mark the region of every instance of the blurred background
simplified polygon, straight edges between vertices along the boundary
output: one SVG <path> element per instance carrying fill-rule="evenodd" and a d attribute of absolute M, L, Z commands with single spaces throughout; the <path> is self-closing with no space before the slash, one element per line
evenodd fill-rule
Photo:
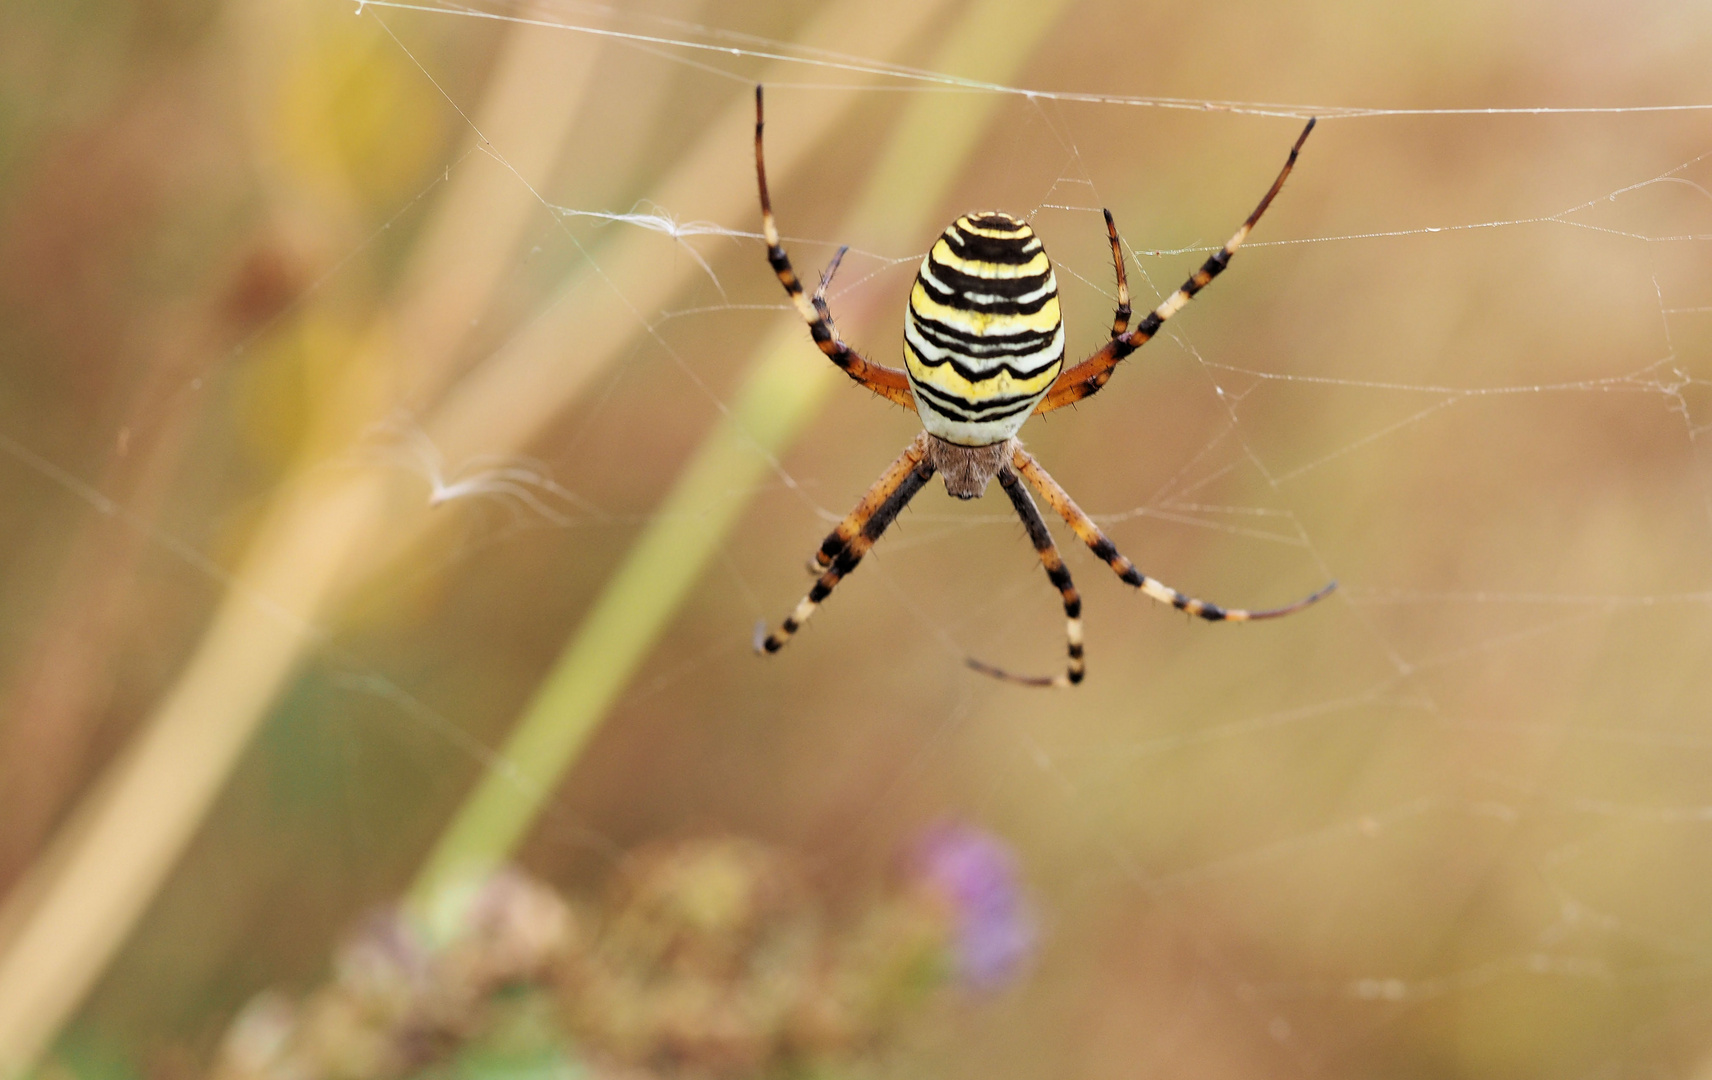
<path fill-rule="evenodd" d="M 614 1076 L 1698 1077 L 1712 1071 L 1712 12 L 1689 2 L 1173 5 L 1072 0 L 391 4 L 244 0 L 19 2 L 0 14 L 0 1077 Z M 1271 180 L 1306 115 L 1323 117 L 1286 189 L 1229 271 L 1090 401 L 1025 427 L 1029 447 L 1146 573 L 1225 605 L 1274 607 L 1337 578 L 1339 592 L 1310 612 L 1258 626 L 1208 626 L 1147 604 L 1056 529 L 1085 601 L 1090 676 L 1073 692 L 1038 692 L 982 679 L 965 657 L 1047 675 L 1062 666 L 1061 608 L 1004 499 L 955 503 L 934 483 L 782 654 L 751 656 L 752 626 L 781 619 L 810 583 L 802 562 L 919 427 L 830 369 L 790 310 L 755 238 L 751 86 L 766 81 L 773 204 L 804 279 L 851 245 L 829 296 L 844 338 L 894 365 L 914 267 L 946 221 L 972 207 L 1027 214 L 1057 263 L 1073 360 L 1104 340 L 1115 293 L 1099 208 L 1115 213 L 1140 307 L 1153 304 L 1235 228 Z M 500 1027 L 547 1057 L 486 1056 Z"/>

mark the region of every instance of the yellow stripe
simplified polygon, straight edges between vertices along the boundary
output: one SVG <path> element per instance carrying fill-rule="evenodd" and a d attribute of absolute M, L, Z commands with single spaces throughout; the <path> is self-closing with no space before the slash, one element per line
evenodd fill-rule
<path fill-rule="evenodd" d="M 1028 331 L 1044 333 L 1055 330 L 1060 322 L 1060 305 L 1056 295 L 1049 297 L 1037 313 L 1023 315 L 999 314 L 976 311 L 969 311 L 940 304 L 929 295 L 919 280 L 913 287 L 910 304 L 912 311 L 920 318 L 933 320 L 974 335 L 987 336 L 1001 336 Z"/>
<path fill-rule="evenodd" d="M 1017 239 L 1024 240 L 1034 236 L 1033 230 L 1026 222 L 1017 221 L 1013 228 L 992 229 L 975 226 L 968 215 L 958 218 L 954 227 L 971 234 L 994 239 Z"/>
<path fill-rule="evenodd" d="M 926 365 L 906 340 L 904 348 L 906 364 L 912 380 L 961 398 L 973 405 L 995 398 L 1027 395 L 1044 392 L 1060 371 L 1063 362 L 1059 359 L 1033 378 L 1021 380 L 1002 370 L 992 376 L 975 381 L 966 379 L 948 362 L 932 367 Z"/>
<path fill-rule="evenodd" d="M 1011 278 L 1043 275 L 1051 268 L 1043 248 L 1027 262 L 1020 264 L 996 263 L 963 259 L 954 253 L 946 240 L 942 238 L 936 242 L 929 255 L 929 259 L 970 276 L 989 278 Z"/>

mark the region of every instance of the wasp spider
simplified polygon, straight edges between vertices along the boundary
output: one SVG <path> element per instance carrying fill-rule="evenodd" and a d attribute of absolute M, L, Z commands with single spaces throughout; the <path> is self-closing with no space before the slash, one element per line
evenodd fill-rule
<path fill-rule="evenodd" d="M 1064 368 L 1065 340 L 1055 275 L 1040 241 L 1028 224 L 1000 211 L 975 212 L 960 217 L 932 244 L 913 286 L 905 320 L 904 369 L 868 362 L 838 337 L 824 294 L 844 250 L 840 248 L 813 295 L 806 295 L 781 242 L 770 204 L 764 165 L 762 91 L 756 87 L 755 154 L 760 203 L 769 261 L 822 352 L 855 381 L 887 400 L 919 413 L 924 429 L 818 548 L 812 563 L 820 578 L 779 629 L 769 634 L 757 627 L 756 650 L 771 653 L 781 649 L 935 473 L 942 474 L 949 494 L 962 499 L 978 498 L 996 477 L 1025 527 L 1051 582 L 1060 592 L 1067 620 L 1067 671 L 1055 677 L 1020 677 L 971 659 L 968 665 L 984 673 L 1028 685 L 1064 687 L 1079 683 L 1084 675 L 1080 597 L 1024 481 L 1031 484 L 1080 539 L 1124 581 L 1157 600 L 1209 621 L 1248 621 L 1278 617 L 1301 610 L 1332 592 L 1335 582 L 1285 607 L 1254 611 L 1221 607 L 1186 595 L 1137 570 L 1014 437 L 1029 416 L 1068 406 L 1100 391 L 1120 361 L 1144 344 L 1223 269 L 1281 189 L 1314 123 L 1311 119 L 1292 147 L 1286 163 L 1259 204 L 1231 239 L 1167 299 L 1130 329 L 1131 308 L 1119 237 L 1109 210 L 1104 214 L 1116 273 L 1118 300 L 1109 341 L 1084 362 Z"/>

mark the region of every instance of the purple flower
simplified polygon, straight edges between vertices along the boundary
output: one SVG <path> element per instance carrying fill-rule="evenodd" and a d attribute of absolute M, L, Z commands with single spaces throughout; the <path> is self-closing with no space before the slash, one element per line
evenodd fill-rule
<path fill-rule="evenodd" d="M 927 829 L 916 846 L 914 869 L 919 882 L 949 905 L 953 919 L 953 949 L 957 976 L 967 987 L 979 990 L 998 989 L 1013 977 L 1032 950 L 1036 931 L 1020 886 L 1016 856 L 1008 845 L 988 832 L 960 823 L 945 823 Z"/>
<path fill-rule="evenodd" d="M 334 965 L 337 982 L 349 993 L 363 1000 L 392 1003 L 399 1008 L 418 993 L 428 978 L 432 960 L 430 949 L 415 927 L 400 909 L 375 909 L 366 915 L 354 933 L 348 936 L 335 952 Z"/>

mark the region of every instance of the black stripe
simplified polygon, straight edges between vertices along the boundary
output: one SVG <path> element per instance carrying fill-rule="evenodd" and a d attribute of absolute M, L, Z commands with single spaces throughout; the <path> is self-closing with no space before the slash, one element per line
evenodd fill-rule
<path fill-rule="evenodd" d="M 908 503 L 934 475 L 935 469 L 930 463 L 924 461 L 908 473 L 897 489 L 886 499 L 865 524 L 862 533 L 870 542 L 877 541 Z M 840 563 L 848 559 L 847 573 L 860 561 L 861 555 L 850 558 L 851 552 L 848 547 L 839 557 Z"/>
<path fill-rule="evenodd" d="M 937 260 L 930 254 L 926 262 L 928 268 L 935 278 L 948 289 L 961 293 L 968 292 L 989 294 L 1013 298 L 1038 290 L 1047 284 L 1051 274 L 1050 268 L 1037 274 L 1023 276 L 991 278 L 968 274 L 949 264 Z"/>
<path fill-rule="evenodd" d="M 964 233 L 954 226 L 944 232 L 943 237 L 955 254 L 966 260 L 1013 265 L 1025 264 L 1037 256 L 1041 250 L 1037 247 L 1025 248 L 1034 237 L 996 238 Z"/>
<path fill-rule="evenodd" d="M 1009 298 L 990 302 L 976 300 L 968 294 L 949 287 L 949 283 L 938 283 L 918 273 L 917 281 L 936 302 L 959 311 L 1000 315 L 1030 315 L 1038 313 L 1044 306 L 1055 298 L 1055 291 L 1045 292 L 1029 301 L 1021 302 Z"/>
<path fill-rule="evenodd" d="M 1008 408 L 1015 405 L 1032 403 L 1039 398 L 1041 392 L 997 396 L 977 401 L 966 398 L 959 394 L 928 385 L 922 385 L 921 389 L 931 397 L 943 401 L 947 404 L 969 412 L 978 412 L 994 409 Z"/>
<path fill-rule="evenodd" d="M 1006 414 L 995 416 L 973 416 L 963 415 L 959 409 L 937 404 L 923 397 L 917 401 L 918 407 L 941 416 L 952 421 L 973 424 L 987 424 L 998 423 L 1020 414 L 1032 407 L 1032 403 L 1025 403 Z"/>
<path fill-rule="evenodd" d="M 983 423 L 1005 419 L 1032 408 L 1040 395 L 1033 394 L 1021 399 L 1011 397 L 993 404 L 976 404 L 958 395 L 949 393 L 912 381 L 912 388 L 919 398 L 925 399 L 930 408 L 964 422 Z"/>
<path fill-rule="evenodd" d="M 1028 353 L 1018 353 L 1012 349 L 998 353 L 988 353 L 985 348 L 975 352 L 955 346 L 940 346 L 944 356 L 929 356 L 912 342 L 909 330 L 914 329 L 918 334 L 925 328 L 918 321 L 904 330 L 904 345 L 914 357 L 930 368 L 947 365 L 971 382 L 986 382 L 1003 371 L 1013 378 L 1033 378 L 1064 360 L 1063 347 L 1052 348 L 1050 339 Z M 936 343 L 931 334 L 922 334 L 924 347 Z"/>
<path fill-rule="evenodd" d="M 1032 232 L 1026 223 L 1002 212 L 993 212 L 975 215 L 965 215 L 966 219 L 973 227 L 994 230 L 1006 230 L 1016 232 Z"/>
<path fill-rule="evenodd" d="M 1022 521 L 1037 552 L 1043 552 L 1053 547 L 1051 535 L 1034 504 L 1031 496 L 1012 474 L 1001 473 L 1001 480 L 1009 478 L 1010 482 L 1002 485 Z"/>
<path fill-rule="evenodd" d="M 980 417 L 970 417 L 962 415 L 955 409 L 940 406 L 928 401 L 917 401 L 918 406 L 929 412 L 935 413 L 950 421 L 973 424 L 988 424 L 999 423 L 1026 412 L 1033 407 L 1033 403 L 1026 403 L 1004 415 Z"/>
<path fill-rule="evenodd" d="M 1025 370 L 1003 363 L 991 368 L 978 369 L 965 362 L 965 358 L 952 354 L 938 360 L 930 359 L 921 355 L 916 349 L 909 350 L 924 367 L 936 368 L 949 364 L 957 373 L 970 382 L 985 382 L 997 377 L 1001 372 L 1010 374 L 1014 379 L 1023 380 L 1036 377 L 1054 365 L 1062 362 L 1062 353 L 1058 354 L 1036 368 Z"/>
<path fill-rule="evenodd" d="M 1061 320 L 1049 331 L 1026 330 L 1018 334 L 986 337 L 968 332 L 927 316 L 922 315 L 911 308 L 909 312 L 912 324 L 926 339 L 942 348 L 973 358 L 984 356 L 1024 356 L 1036 353 L 1051 343 L 1061 325 Z"/>

